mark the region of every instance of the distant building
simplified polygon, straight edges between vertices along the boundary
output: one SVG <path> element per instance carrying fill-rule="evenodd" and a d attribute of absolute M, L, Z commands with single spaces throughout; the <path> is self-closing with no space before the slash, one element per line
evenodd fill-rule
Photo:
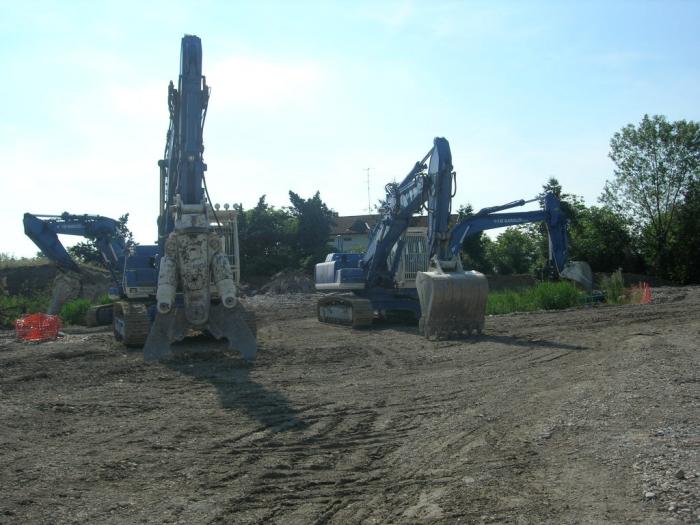
<path fill-rule="evenodd" d="M 329 242 L 338 252 L 344 252 L 363 251 L 367 248 L 369 234 L 379 218 L 379 215 L 354 215 L 352 216 L 340 216 L 335 218 L 335 225 L 332 227 Z"/>
<path fill-rule="evenodd" d="M 361 252 L 366 250 L 368 242 L 369 234 L 380 218 L 378 214 L 368 215 L 340 216 L 335 218 L 335 225 L 332 227 L 329 242 L 338 252 Z M 423 227 L 427 228 L 427 216 L 414 216 L 411 221 L 410 227 Z M 452 213 L 451 218 L 452 225 L 456 222 L 458 216 Z"/>

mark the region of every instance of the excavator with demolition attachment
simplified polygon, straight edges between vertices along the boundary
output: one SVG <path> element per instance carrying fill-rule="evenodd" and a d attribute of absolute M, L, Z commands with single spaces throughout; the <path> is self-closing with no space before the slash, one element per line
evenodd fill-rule
<path fill-rule="evenodd" d="M 366 253 L 333 253 L 315 267 L 315 285 L 317 290 L 335 292 L 319 299 L 317 307 L 318 319 L 322 322 L 364 327 L 371 325 L 376 312 L 383 316 L 417 319 L 420 333 L 428 337 L 454 337 L 482 331 L 484 324 L 488 285 L 484 275 L 475 271 L 463 271 L 460 256 L 461 245 L 466 238 L 492 228 L 542 221 L 546 224 L 550 242 L 550 264 L 558 276 L 572 278 L 588 288 L 593 283 L 588 264 L 567 261 L 567 220 L 555 195 L 549 194 L 542 197 L 545 209 L 518 213 L 496 213 L 541 199 L 522 200 L 483 209 L 453 226 L 450 225 L 451 204 L 456 177 L 453 171 L 450 146 L 446 138 L 434 138 L 433 148 L 413 168 L 401 183 L 388 183 L 379 220 L 370 233 L 368 247 Z M 427 208 L 427 230 L 410 228 L 411 217 Z"/>
<path fill-rule="evenodd" d="M 216 211 L 208 205 L 209 197 L 204 173 L 207 167 L 203 160 L 203 130 L 209 98 L 209 88 L 202 73 L 202 49 L 199 37 L 186 35 L 182 40 L 180 77 L 177 89 L 170 82 L 168 103 L 170 112 L 170 124 L 167 135 L 164 158 L 160 162 L 160 205 L 158 221 L 158 274 L 155 318 L 145 343 L 144 352 L 146 359 L 161 359 L 171 355 L 171 343 L 183 339 L 189 329 L 203 330 L 218 338 L 227 338 L 230 350 L 236 348 L 245 359 L 253 359 L 256 352 L 255 336 L 249 325 L 252 319 L 239 302 L 229 262 L 223 250 L 221 239 L 211 227 L 210 209 L 217 223 Z"/>
<path fill-rule="evenodd" d="M 157 245 L 124 247 L 123 239 L 115 234 L 115 221 L 104 217 L 62 215 L 62 219 L 25 215 L 25 231 L 50 258 L 73 271 L 75 265 L 58 241 L 56 234 L 69 233 L 72 227 L 76 233 L 95 239 L 115 279 L 117 300 L 113 305 L 113 322 L 115 338 L 128 346 L 143 346 L 146 360 L 164 359 L 172 355 L 171 344 L 184 338 L 190 330 L 206 332 L 217 338 L 227 338 L 229 349 L 237 349 L 246 360 L 253 360 L 256 353 L 255 325 L 254 316 L 244 310 L 238 299 L 231 267 L 215 222 L 220 225 L 215 209 L 211 205 L 204 173 L 207 167 L 203 160 L 203 131 L 210 91 L 202 72 L 202 45 L 198 36 L 185 35 L 181 41 L 180 72 L 177 88 L 171 81 L 168 90 L 170 120 L 163 159 L 158 162 L 160 169 L 160 188 Z M 99 236 L 89 227 L 93 224 L 105 225 Z"/>

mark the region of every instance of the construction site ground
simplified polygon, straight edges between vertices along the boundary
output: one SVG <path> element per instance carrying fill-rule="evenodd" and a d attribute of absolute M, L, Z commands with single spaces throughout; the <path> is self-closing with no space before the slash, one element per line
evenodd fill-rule
<path fill-rule="evenodd" d="M 688 523 L 700 521 L 699 404 L 700 287 L 656 288 L 652 305 L 582 307 L 568 310 L 488 317 L 484 335 L 464 341 L 428 341 L 420 337 L 415 326 L 380 324 L 365 332 L 319 324 L 315 318 L 315 295 L 252 296 L 246 303 L 258 313 L 259 357 L 253 366 L 222 350 L 223 344 L 199 337 L 180 344 L 176 360 L 147 365 L 138 350 L 125 350 L 103 329 L 67 329 L 65 337 L 43 344 L 21 343 L 7 330 L 0 339 L 0 524 L 50 523 L 398 524 L 429 523 Z"/>

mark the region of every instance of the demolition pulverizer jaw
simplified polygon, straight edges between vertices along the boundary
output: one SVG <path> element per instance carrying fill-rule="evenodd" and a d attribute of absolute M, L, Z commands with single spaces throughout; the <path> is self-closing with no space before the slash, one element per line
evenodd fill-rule
<path fill-rule="evenodd" d="M 217 339 L 226 338 L 228 343 L 227 348 L 232 351 L 236 349 L 244 360 L 251 361 L 256 357 L 257 346 L 255 337 L 246 321 L 245 312 L 240 304 L 232 308 L 226 308 L 221 304 L 211 305 L 208 321 L 204 329 Z M 166 360 L 173 357 L 172 344 L 185 338 L 189 329 L 183 310 L 176 308 L 166 314 L 158 313 L 152 326 L 144 347 L 144 357 L 146 361 Z"/>
<path fill-rule="evenodd" d="M 232 271 L 217 234 L 211 231 L 204 201 L 201 205 L 184 205 L 176 198 L 175 213 L 175 228 L 168 237 L 164 255 L 160 263 L 157 294 L 157 312 L 155 321 L 146 343 L 144 354 L 147 360 L 164 359 L 172 355 L 171 344 L 184 338 L 189 329 L 206 330 L 215 337 L 228 339 L 230 349 L 237 349 L 245 359 L 253 359 L 256 352 L 255 338 L 244 320 L 242 308 L 237 308 L 238 304 Z M 175 301 L 178 290 L 183 294 L 184 308 L 177 307 Z M 220 302 L 212 304 L 212 282 Z"/>

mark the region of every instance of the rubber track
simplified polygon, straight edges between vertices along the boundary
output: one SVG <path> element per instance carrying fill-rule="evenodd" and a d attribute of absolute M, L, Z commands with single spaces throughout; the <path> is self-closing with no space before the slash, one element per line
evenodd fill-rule
<path fill-rule="evenodd" d="M 123 317 L 124 323 L 124 336 L 120 341 L 126 346 L 142 346 L 145 342 L 150 330 L 150 322 L 146 306 L 139 303 L 134 304 L 123 301 L 115 304 L 114 315 L 115 323 L 119 316 Z"/>
<path fill-rule="evenodd" d="M 109 322 L 101 322 L 100 316 L 107 310 L 113 309 L 114 305 L 112 304 L 107 304 L 105 305 L 101 305 L 91 306 L 88 310 L 85 317 L 85 322 L 88 327 L 92 327 L 101 325 L 110 324 Z"/>
<path fill-rule="evenodd" d="M 324 323 L 351 326 L 354 328 L 361 328 L 371 326 L 375 314 L 370 301 L 350 294 L 335 294 L 319 299 L 317 306 L 317 310 L 318 320 Z M 327 305 L 333 305 L 335 304 L 343 304 L 352 308 L 352 322 L 346 320 L 329 318 L 322 319 L 321 312 L 321 308 Z"/>

